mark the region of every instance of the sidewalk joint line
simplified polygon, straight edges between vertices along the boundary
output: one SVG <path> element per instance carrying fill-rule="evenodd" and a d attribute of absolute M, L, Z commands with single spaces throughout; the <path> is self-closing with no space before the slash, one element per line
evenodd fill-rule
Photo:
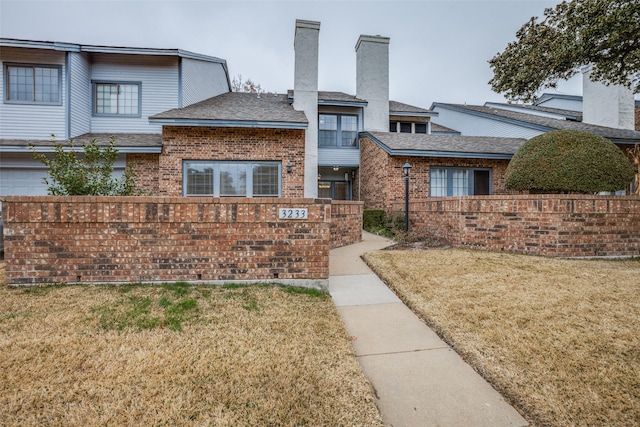
<path fill-rule="evenodd" d="M 356 355 L 357 358 L 375 356 L 389 355 L 400 354 L 411 353 L 422 352 L 426 352 L 436 350 L 444 350 L 442 349 L 452 350 L 452 348 L 446 345 L 445 346 L 439 347 L 419 349 L 393 352 L 375 353 Z"/>

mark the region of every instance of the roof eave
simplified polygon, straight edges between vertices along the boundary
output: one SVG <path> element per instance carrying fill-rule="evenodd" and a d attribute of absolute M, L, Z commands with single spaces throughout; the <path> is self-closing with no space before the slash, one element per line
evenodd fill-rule
<path fill-rule="evenodd" d="M 397 156 L 422 157 L 435 157 L 458 158 L 490 159 L 505 160 L 510 160 L 514 154 L 504 153 L 464 152 L 444 151 L 422 150 L 398 150 L 392 149 L 374 136 L 367 132 L 361 132 L 360 137 L 364 136 L 370 139 L 390 155 Z"/>
<path fill-rule="evenodd" d="M 165 126 L 189 126 L 212 127 L 245 128 L 264 128 L 287 129 L 308 129 L 308 123 L 292 122 L 260 121 L 216 120 L 196 119 L 148 118 L 151 123 L 158 124 Z"/>
<path fill-rule="evenodd" d="M 363 101 L 344 101 L 324 100 L 318 100 L 318 105 L 325 106 L 330 106 L 353 107 L 367 107 L 368 103 L 369 102 Z"/>
<path fill-rule="evenodd" d="M 30 146 L 19 146 L 13 145 L 11 146 L 0 146 L 0 153 L 30 153 L 34 152 L 43 153 L 52 153 L 56 151 L 56 146 L 33 146 L 33 150 Z M 119 153 L 130 154 L 159 154 L 163 151 L 161 146 L 149 146 L 145 147 L 133 146 L 116 146 L 116 148 Z M 63 147 L 63 151 L 67 152 L 71 151 L 82 152 L 84 148 L 81 146 L 76 146 L 72 147 Z"/>

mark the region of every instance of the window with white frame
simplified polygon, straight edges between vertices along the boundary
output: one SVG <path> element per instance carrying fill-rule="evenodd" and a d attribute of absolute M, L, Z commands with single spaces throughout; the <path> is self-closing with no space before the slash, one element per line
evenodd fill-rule
<path fill-rule="evenodd" d="M 121 82 L 123 83 L 113 82 L 93 82 L 93 102 L 94 106 L 93 111 L 94 115 L 121 116 L 140 116 L 140 111 L 141 83 Z"/>
<path fill-rule="evenodd" d="M 281 197 L 281 162 L 206 161 L 198 160 L 183 161 L 183 195 L 188 196 L 239 197 Z"/>
<path fill-rule="evenodd" d="M 9 63 L 5 65 L 5 101 L 9 102 L 18 103 L 51 104 L 61 104 L 61 87 L 62 83 L 61 76 L 61 66 L 53 65 L 31 64 L 13 64 Z"/>
<path fill-rule="evenodd" d="M 337 148 L 358 148 L 358 118 L 354 115 L 328 114 L 319 114 L 319 128 L 318 143 L 320 147 Z"/>
<path fill-rule="evenodd" d="M 490 169 L 461 168 L 449 167 L 430 167 L 430 197 L 437 197 L 456 196 L 479 195 L 486 195 L 491 194 L 491 173 Z"/>

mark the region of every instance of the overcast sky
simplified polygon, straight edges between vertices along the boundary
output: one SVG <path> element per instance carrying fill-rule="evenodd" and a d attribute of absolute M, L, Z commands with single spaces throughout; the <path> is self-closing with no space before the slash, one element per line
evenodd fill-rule
<path fill-rule="evenodd" d="M 495 1 L 438 1 L 424 0 L 402 1 L 331 1 L 309 0 L 285 1 L 152 0 L 126 1 L 62 1 L 0 0 L 0 37 L 83 44 L 136 47 L 177 48 L 226 59 L 231 77 L 240 74 L 257 82 L 267 91 L 282 93 L 293 86 L 294 60 L 293 40 L 296 19 L 320 21 L 320 50 L 319 89 L 355 93 L 355 45 L 360 34 L 390 36 L 390 99 L 426 108 L 434 102 L 481 104 L 487 101 L 504 101 L 503 96 L 492 92 L 488 84 L 492 74 L 487 61 L 513 41 L 517 30 L 532 16 L 542 16 L 545 7 L 554 7 L 560 1 L 527 1 L 523 0 Z M 582 80 L 575 79 L 559 87 L 558 93 L 580 94 Z"/>

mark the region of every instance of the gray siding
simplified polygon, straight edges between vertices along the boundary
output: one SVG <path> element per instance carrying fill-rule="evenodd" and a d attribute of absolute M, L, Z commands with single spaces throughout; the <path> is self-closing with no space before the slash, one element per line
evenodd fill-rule
<path fill-rule="evenodd" d="M 485 136 L 506 137 L 521 138 L 528 139 L 545 132 L 506 122 L 450 110 L 445 108 L 435 107 L 434 111 L 438 112 L 439 114 L 435 122 L 440 125 L 459 131 L 462 135 L 469 136 Z"/>
<path fill-rule="evenodd" d="M 13 139 L 28 139 L 49 140 L 54 133 L 58 139 L 64 139 L 66 135 L 66 77 L 65 60 L 66 54 L 62 52 L 46 50 L 7 48 L 3 47 L 0 51 L 1 68 L 0 89 L 3 99 L 0 105 L 0 138 Z M 61 86 L 61 105 L 15 104 L 5 103 L 5 85 L 4 66 L 5 62 L 58 65 L 62 66 Z"/>
<path fill-rule="evenodd" d="M 181 77 L 182 87 L 182 107 L 184 107 L 229 91 L 226 72 L 221 64 L 185 58 L 182 58 L 182 73 Z"/>
<path fill-rule="evenodd" d="M 34 160 L 31 153 L 0 153 L 0 162 L 2 166 L 0 169 L 0 196 L 15 195 L 47 195 L 47 185 L 43 183 L 42 179 L 48 177 L 47 169 L 39 160 Z M 126 165 L 126 154 L 119 154 L 114 166 L 114 171 L 113 176 L 119 178 L 123 175 Z"/>
<path fill-rule="evenodd" d="M 90 72 L 91 74 L 91 67 L 89 58 L 87 54 L 73 52 L 69 54 L 70 96 L 70 100 L 69 139 L 83 134 L 91 131 L 91 95 L 92 94 Z"/>
<path fill-rule="evenodd" d="M 573 100 L 554 98 L 539 104 L 542 107 L 563 109 L 567 110 L 576 111 L 582 111 L 582 101 L 577 100 Z"/>
<path fill-rule="evenodd" d="M 91 77 L 92 81 L 141 82 L 141 117 L 103 117 L 91 116 L 91 133 L 161 133 L 161 125 L 150 125 L 148 117 L 179 106 L 179 73 L 177 57 L 145 57 L 134 55 L 120 55 L 96 54 L 93 58 Z"/>
<path fill-rule="evenodd" d="M 336 149 L 318 148 L 318 166 L 359 166 L 360 162 L 360 151 L 357 149 Z"/>

